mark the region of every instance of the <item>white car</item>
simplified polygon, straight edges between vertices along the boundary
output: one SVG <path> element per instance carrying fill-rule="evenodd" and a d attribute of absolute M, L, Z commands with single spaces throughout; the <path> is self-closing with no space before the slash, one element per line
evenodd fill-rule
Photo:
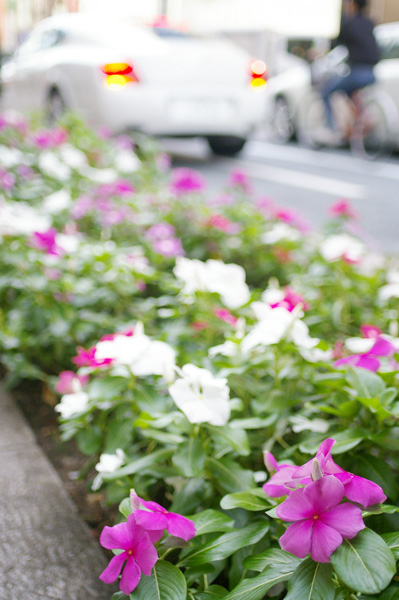
<path fill-rule="evenodd" d="M 215 153 L 234 154 L 240 151 L 250 133 L 264 118 L 265 65 L 260 61 L 254 61 L 249 54 L 229 41 L 197 37 L 170 30 L 133 26 L 117 20 L 104 20 L 84 14 L 67 14 L 51 17 L 41 22 L 2 67 L 0 76 L 2 92 L 0 103 L 1 109 L 13 109 L 25 113 L 44 108 L 51 116 L 56 117 L 66 109 L 79 112 L 95 126 L 107 126 L 114 134 L 136 129 L 146 134 L 162 136 L 205 136 Z"/>
<path fill-rule="evenodd" d="M 266 95 L 266 122 L 270 124 L 275 137 L 282 142 L 287 142 L 295 136 L 300 136 L 302 128 L 306 127 L 305 122 L 310 103 L 314 100 L 315 92 L 312 86 L 311 65 L 305 61 L 301 61 L 298 65 L 268 80 Z M 381 59 L 374 69 L 377 82 L 375 88 L 383 92 L 386 98 L 390 103 L 390 111 L 394 110 L 396 117 L 399 113 L 399 23 L 390 23 L 375 27 L 375 34 L 381 53 Z M 328 68 L 328 61 L 332 68 L 344 63 L 347 53 L 343 47 L 337 47 L 328 54 L 325 59 L 325 67 Z M 399 131 L 391 131 L 392 137 L 391 142 L 397 147 L 399 143 Z"/>

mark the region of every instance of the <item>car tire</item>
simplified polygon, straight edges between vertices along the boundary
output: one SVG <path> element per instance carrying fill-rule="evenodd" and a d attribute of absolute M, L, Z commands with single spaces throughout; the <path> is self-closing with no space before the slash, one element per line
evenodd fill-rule
<path fill-rule="evenodd" d="M 296 130 L 293 118 L 286 98 L 281 96 L 276 98 L 274 106 L 272 126 L 272 133 L 274 140 L 280 143 L 287 143 L 295 137 Z"/>
<path fill-rule="evenodd" d="M 66 112 L 66 105 L 59 90 L 53 87 L 50 91 L 47 97 L 46 106 L 46 114 L 47 120 L 50 125 L 54 125 Z"/>
<path fill-rule="evenodd" d="M 243 138 L 235 136 L 208 136 L 207 139 L 209 146 L 214 154 L 218 155 L 227 156 L 233 156 L 240 152 L 243 148 L 247 140 Z"/>

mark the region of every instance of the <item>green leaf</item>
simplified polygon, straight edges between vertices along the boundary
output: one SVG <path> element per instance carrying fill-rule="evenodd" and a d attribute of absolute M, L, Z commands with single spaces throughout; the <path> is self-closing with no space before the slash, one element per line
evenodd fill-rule
<path fill-rule="evenodd" d="M 224 600 L 262 600 L 267 592 L 274 586 L 279 583 L 288 580 L 295 570 L 294 568 L 288 573 L 281 573 L 278 568 L 268 566 L 262 574 L 250 579 L 245 579 L 226 596 Z"/>
<path fill-rule="evenodd" d="M 184 562 L 191 566 L 209 563 L 209 562 L 221 560 L 230 556 L 240 548 L 251 545 L 262 539 L 269 529 L 269 525 L 266 521 L 259 523 L 253 523 L 243 528 L 234 530 L 224 534 L 214 540 L 192 550 L 184 557 Z"/>
<path fill-rule="evenodd" d="M 369 439 L 378 445 L 391 451 L 395 451 L 399 450 L 399 428 L 397 427 L 390 428 L 392 429 L 381 431 L 380 433 L 371 435 Z"/>
<path fill-rule="evenodd" d="M 323 564 L 318 562 L 314 562 L 310 557 L 300 564 L 291 578 L 288 585 L 288 592 L 284 600 L 334 600 L 335 596 L 335 587 L 332 581 L 332 568 L 331 564 Z"/>
<path fill-rule="evenodd" d="M 356 474 L 371 480 L 381 486 L 385 493 L 391 500 L 395 501 L 398 495 L 398 483 L 391 467 L 382 459 L 371 455 L 362 453 L 356 456 Z"/>
<path fill-rule="evenodd" d="M 227 595 L 228 591 L 224 588 L 218 585 L 213 585 L 208 587 L 206 591 L 197 593 L 195 596 L 195 600 L 219 600 L 223 598 Z"/>
<path fill-rule="evenodd" d="M 150 467 L 155 464 L 155 465 L 170 457 L 173 453 L 173 449 L 164 449 L 157 451 L 133 461 L 124 467 L 112 473 L 106 473 L 102 474 L 103 481 L 108 481 L 122 478 L 139 472 L 143 472 Z"/>
<path fill-rule="evenodd" d="M 226 492 L 231 493 L 242 491 L 253 487 L 255 482 L 254 481 L 252 471 L 242 469 L 236 461 L 227 457 L 218 460 L 218 459 L 212 457 L 208 457 L 206 463 L 207 466 L 214 478 L 216 483 Z"/>
<path fill-rule="evenodd" d="M 202 445 L 202 441 L 200 437 L 192 437 L 185 443 L 180 445 L 177 453 L 173 456 L 172 461 L 179 471 L 186 477 L 195 477 L 203 471 L 205 464 L 206 455 Z"/>
<path fill-rule="evenodd" d="M 246 456 L 250 453 L 249 441 L 245 430 L 241 429 L 232 429 L 228 426 L 215 426 L 207 425 L 207 427 L 215 441 L 223 445 L 227 444 L 236 451 L 239 455 Z"/>
<path fill-rule="evenodd" d="M 369 529 L 364 529 L 352 540 L 345 539 L 341 546 L 332 554 L 331 559 L 332 564 L 338 576 L 344 584 L 356 592 L 361 592 L 367 594 L 373 594 L 381 592 L 387 587 L 396 571 L 395 561 L 392 553 L 384 540 L 377 534 Z"/>
<path fill-rule="evenodd" d="M 270 508 L 272 504 L 261 488 L 256 488 L 243 492 L 239 492 L 227 495 L 223 497 L 220 503 L 221 507 L 227 510 L 235 508 L 242 508 L 249 511 L 264 511 Z"/>
<path fill-rule="evenodd" d="M 214 532 L 225 532 L 231 530 L 234 525 L 234 520 L 218 510 L 208 509 L 187 518 L 194 522 L 196 529 L 196 536 Z"/>
<path fill-rule="evenodd" d="M 381 536 L 390 549 L 392 553 L 396 560 L 398 560 L 399 558 L 399 533 L 394 532 L 392 533 L 388 533 L 384 534 Z"/>
<path fill-rule="evenodd" d="M 126 390 L 128 383 L 126 378 L 118 376 L 109 376 L 102 379 L 98 378 L 93 380 L 90 384 L 89 391 L 89 396 L 91 400 L 113 400 L 118 398 L 123 390 Z"/>
<path fill-rule="evenodd" d="M 130 514 L 132 514 L 133 510 L 131 505 L 130 498 L 126 498 L 120 502 L 118 509 L 121 514 L 127 519 Z"/>
<path fill-rule="evenodd" d="M 279 568 L 281 573 L 285 572 L 290 573 L 294 571 L 302 560 L 293 555 L 278 548 L 271 548 L 260 554 L 248 557 L 244 562 L 244 567 L 250 570 L 261 572 L 268 566 Z"/>
<path fill-rule="evenodd" d="M 347 371 L 346 378 L 347 381 L 361 398 L 367 398 L 371 399 L 375 398 L 385 390 L 385 383 L 379 376 L 369 370 L 352 367 Z"/>
<path fill-rule="evenodd" d="M 378 600 L 399 600 L 399 588 L 397 587 L 391 587 L 384 591 L 384 592 L 379 598 Z"/>
<path fill-rule="evenodd" d="M 79 450 L 84 454 L 88 456 L 95 454 L 100 451 L 102 440 L 102 432 L 100 428 L 96 425 L 92 425 L 86 430 L 80 430 L 76 438 Z"/>
<path fill-rule="evenodd" d="M 186 600 L 187 590 L 186 582 L 184 576 L 178 568 L 170 563 L 165 561 L 159 560 L 155 565 L 150 577 L 142 576 L 139 584 L 135 591 L 130 596 L 130 600 Z"/>
<path fill-rule="evenodd" d="M 129 596 L 127 596 L 122 592 L 115 592 L 117 593 L 113 594 L 110 600 L 129 600 Z"/>

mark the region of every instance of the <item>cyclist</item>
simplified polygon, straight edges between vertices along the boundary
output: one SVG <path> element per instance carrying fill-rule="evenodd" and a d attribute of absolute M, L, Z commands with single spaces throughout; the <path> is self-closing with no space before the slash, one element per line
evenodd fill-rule
<path fill-rule="evenodd" d="M 333 47 L 343 45 L 347 47 L 349 56 L 348 63 L 350 70 L 346 75 L 332 75 L 321 87 L 321 93 L 326 109 L 326 128 L 321 133 L 327 143 L 339 143 L 342 139 L 333 116 L 330 99 L 332 94 L 338 90 L 345 92 L 348 96 L 358 90 L 375 82 L 373 68 L 379 60 L 379 50 L 373 32 L 374 24 L 365 14 L 367 0 L 343 0 L 343 7 L 340 33 L 337 39 L 333 41 Z"/>

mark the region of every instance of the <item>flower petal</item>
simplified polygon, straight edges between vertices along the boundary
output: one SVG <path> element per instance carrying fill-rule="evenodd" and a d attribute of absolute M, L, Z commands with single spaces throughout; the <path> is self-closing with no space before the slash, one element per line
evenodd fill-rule
<path fill-rule="evenodd" d="M 120 583 L 120 589 L 124 594 L 129 595 L 137 586 L 140 580 L 141 574 L 140 568 L 134 559 L 133 556 L 129 556 L 127 562 L 123 571 L 122 576 Z"/>
<path fill-rule="evenodd" d="M 141 510 L 136 510 L 134 513 L 135 519 L 137 524 L 144 529 L 149 530 L 164 530 L 167 526 L 167 519 L 166 514 L 157 512 L 154 513 L 152 512 Z"/>
<path fill-rule="evenodd" d="M 365 525 L 363 521 L 361 509 L 353 504 L 349 503 L 343 503 L 320 515 L 319 520 L 326 525 L 330 526 L 341 534 L 345 538 L 350 539 L 356 536 L 359 531 L 365 528 Z"/>
<path fill-rule="evenodd" d="M 113 583 L 118 577 L 122 568 L 122 566 L 128 555 L 124 552 L 120 554 L 113 557 L 110 562 L 106 569 L 100 574 L 99 578 L 105 583 Z"/>
<path fill-rule="evenodd" d="M 112 527 L 105 526 L 101 534 L 100 539 L 100 543 L 104 548 L 109 549 L 121 549 L 128 550 L 131 544 L 130 543 L 131 539 L 129 533 L 128 527 L 126 523 L 121 523 Z"/>
<path fill-rule="evenodd" d="M 151 541 L 149 536 L 146 532 L 139 541 L 134 551 L 134 557 L 143 573 L 148 577 L 151 573 L 152 569 L 158 559 L 157 551 L 155 547 Z"/>
<path fill-rule="evenodd" d="M 172 535 L 181 538 L 186 541 L 187 541 L 195 536 L 196 530 L 194 523 L 190 520 L 178 514 L 174 513 L 168 513 L 167 518 L 167 531 Z"/>
<path fill-rule="evenodd" d="M 391 356 L 395 351 L 393 344 L 389 341 L 381 337 L 379 337 L 369 352 L 371 354 L 374 356 Z"/>
<path fill-rule="evenodd" d="M 313 521 L 314 520 L 308 519 L 290 525 L 279 541 L 282 549 L 300 558 L 304 558 L 310 552 Z"/>
<path fill-rule="evenodd" d="M 311 502 L 305 497 L 303 488 L 301 488 L 292 492 L 288 498 L 276 508 L 276 513 L 279 518 L 286 521 L 297 521 L 311 517 L 315 514 L 315 512 Z"/>
<path fill-rule="evenodd" d="M 320 515 L 340 503 L 344 495 L 344 486 L 338 479 L 333 476 L 328 476 L 311 483 L 304 488 L 303 492 L 306 499 L 312 506 L 314 514 Z"/>
<path fill-rule="evenodd" d="M 323 523 L 320 519 L 314 521 L 311 544 L 310 554 L 312 559 L 317 562 L 327 563 L 330 562 L 330 555 L 343 543 L 343 538 L 339 532 Z"/>
<path fill-rule="evenodd" d="M 349 482 L 345 484 L 345 496 L 350 500 L 358 503 L 365 507 L 384 502 L 387 498 L 382 488 L 377 484 L 365 478 L 355 475 L 354 474 Z"/>

